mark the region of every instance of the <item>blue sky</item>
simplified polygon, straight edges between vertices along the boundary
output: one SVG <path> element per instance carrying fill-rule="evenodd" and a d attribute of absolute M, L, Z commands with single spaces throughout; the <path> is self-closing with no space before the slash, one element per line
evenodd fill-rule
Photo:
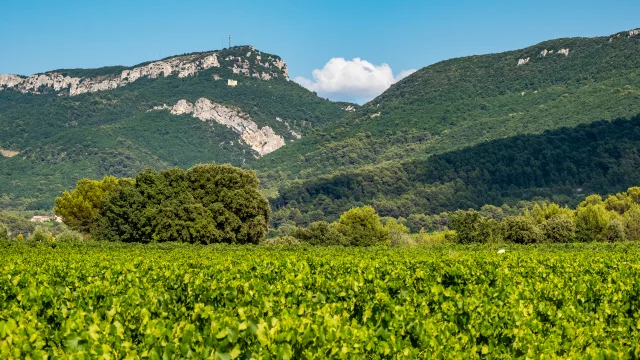
<path fill-rule="evenodd" d="M 0 73 L 30 74 L 59 68 L 96 67 L 121 64 L 127 65 L 187 52 L 217 49 L 226 43 L 227 34 L 231 31 L 234 45 L 250 44 L 263 51 L 280 55 L 287 61 L 291 77 L 311 88 L 320 87 L 311 72 L 320 69 L 317 75 L 322 76 L 333 70 L 321 71 L 332 58 L 345 58 L 344 62 L 332 62 L 333 69 L 339 71 L 357 71 L 359 66 L 379 71 L 383 84 L 397 80 L 400 71 L 420 68 L 439 61 L 455 57 L 517 49 L 549 39 L 561 37 L 606 35 L 624 30 L 640 27 L 640 1 L 489 1 L 336 1 L 332 0 L 314 1 L 169 1 L 76 0 L 56 1 L 2 0 L 0 4 Z M 341 80 L 356 82 L 355 86 L 322 93 L 327 97 L 365 101 L 372 95 L 359 93 L 370 84 L 356 84 L 366 80 L 347 74 Z"/>

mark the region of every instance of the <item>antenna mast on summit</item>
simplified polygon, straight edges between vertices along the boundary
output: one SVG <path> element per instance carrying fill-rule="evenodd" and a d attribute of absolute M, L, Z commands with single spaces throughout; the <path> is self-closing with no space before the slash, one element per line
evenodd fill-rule
<path fill-rule="evenodd" d="M 231 33 L 229 33 L 229 48 L 231 48 Z"/>

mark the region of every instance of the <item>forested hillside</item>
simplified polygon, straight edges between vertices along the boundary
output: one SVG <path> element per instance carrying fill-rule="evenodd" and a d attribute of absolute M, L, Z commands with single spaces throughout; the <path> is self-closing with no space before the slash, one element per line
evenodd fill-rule
<path fill-rule="evenodd" d="M 500 205 L 538 198 L 547 198 L 559 203 L 575 205 L 587 193 L 615 193 L 640 183 L 640 115 L 628 120 L 602 121 L 573 128 L 564 128 L 537 135 L 522 135 L 488 142 L 456 151 L 431 156 L 427 159 L 385 164 L 317 178 L 285 187 L 272 203 L 277 210 L 275 217 L 281 218 L 287 214 L 300 214 L 290 210 L 297 209 L 303 216 L 297 216 L 298 222 L 305 223 L 324 218 L 334 219 L 342 212 L 354 206 L 372 204 L 383 216 L 406 217 L 412 214 L 432 214 L 459 209 L 479 208 L 485 204 Z"/>
<path fill-rule="evenodd" d="M 291 215 L 304 222 L 326 217 L 332 219 L 350 207 L 372 204 L 385 216 L 406 216 L 413 213 L 431 214 L 457 209 L 543 197 L 552 198 L 561 203 L 569 203 L 582 191 L 610 193 L 638 184 L 640 180 L 634 167 L 638 162 L 637 116 L 640 112 L 640 31 L 628 31 L 605 37 L 556 39 L 521 50 L 448 60 L 422 69 L 396 84 L 343 121 L 317 129 L 300 141 L 266 156 L 251 165 L 260 171 L 264 186 L 278 192 L 272 201 L 280 218 Z"/>
<path fill-rule="evenodd" d="M 188 54 L 130 67 L 111 67 L 99 69 L 58 70 L 25 78 L 9 75 L 0 75 L 0 202 L 0 208 L 17 209 L 51 208 L 55 197 L 84 177 L 98 179 L 105 175 L 132 176 L 146 167 L 157 169 L 177 166 L 187 168 L 199 163 L 228 163 L 239 166 L 253 162 L 257 158 L 286 144 L 292 143 L 315 127 L 329 122 L 342 120 L 347 114 L 344 103 L 334 103 L 319 97 L 288 79 L 286 65 L 279 57 L 261 52 L 251 47 L 235 47 L 215 52 Z M 236 80 L 238 85 L 230 86 L 228 80 Z"/>
<path fill-rule="evenodd" d="M 458 149 L 487 141 L 523 134 L 539 134 L 546 130 L 575 126 L 605 119 L 628 118 L 640 113 L 640 32 L 627 31 L 611 36 L 591 38 L 568 38 L 548 41 L 520 50 L 448 60 L 424 68 L 402 80 L 378 97 L 362 107 L 345 121 L 326 126 L 301 141 L 266 156 L 252 165 L 263 173 L 263 178 L 273 181 L 266 186 L 275 187 L 284 179 L 308 179 L 337 171 L 348 171 L 374 164 L 403 161 Z"/>

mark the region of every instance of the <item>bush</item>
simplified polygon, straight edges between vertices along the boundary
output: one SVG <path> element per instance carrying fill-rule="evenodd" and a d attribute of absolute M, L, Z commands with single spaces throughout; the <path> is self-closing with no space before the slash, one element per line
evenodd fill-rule
<path fill-rule="evenodd" d="M 30 236 L 27 241 L 34 242 L 45 242 L 49 240 L 52 236 L 51 232 L 47 231 L 48 230 L 41 226 L 37 226 L 34 231 Z"/>
<path fill-rule="evenodd" d="M 574 222 L 566 216 L 560 215 L 554 215 L 540 225 L 545 240 L 554 243 L 566 243 L 575 241 L 576 233 L 576 226 Z"/>
<path fill-rule="evenodd" d="M 629 240 L 640 240 L 640 205 L 634 204 L 623 216 L 623 221 L 625 228 L 625 237 Z"/>
<path fill-rule="evenodd" d="M 0 224 L 0 240 L 9 240 L 10 238 L 10 233 L 8 227 L 3 224 Z"/>
<path fill-rule="evenodd" d="M 533 208 L 530 212 L 526 213 L 535 220 L 537 224 L 541 224 L 547 220 L 555 216 L 562 215 L 568 218 L 570 218 L 572 214 L 572 210 L 567 207 L 561 207 L 554 203 L 549 204 L 535 204 Z"/>
<path fill-rule="evenodd" d="M 421 231 L 419 234 L 412 235 L 412 238 L 416 245 L 434 245 L 439 244 L 450 243 L 455 242 L 456 238 L 456 233 L 452 230 L 446 230 L 444 231 L 438 231 L 429 233 Z"/>
<path fill-rule="evenodd" d="M 601 203 L 597 204 L 587 203 L 589 204 L 579 206 L 575 212 L 575 219 L 577 234 L 577 239 L 582 242 L 597 241 L 602 241 L 606 240 L 605 233 L 609 224 L 610 218 L 610 214 Z M 586 199 L 592 198 L 594 196 L 591 196 Z"/>
<path fill-rule="evenodd" d="M 389 231 L 381 223 L 380 217 L 371 206 L 365 206 L 361 208 L 354 208 L 342 214 L 339 220 L 336 224 L 336 230 L 346 238 L 349 245 L 356 246 L 389 245 Z"/>
<path fill-rule="evenodd" d="M 346 238 L 341 233 L 337 231 L 335 226 L 326 222 L 323 221 L 319 222 L 314 222 L 306 228 L 296 228 L 289 234 L 293 237 L 303 242 L 313 245 L 343 245 L 345 246 L 349 244 Z"/>
<path fill-rule="evenodd" d="M 508 217 L 501 223 L 501 234 L 504 241 L 520 244 L 531 244 L 541 242 L 543 238 L 543 234 L 533 218 L 525 216 L 511 216 L 513 217 Z"/>
<path fill-rule="evenodd" d="M 291 236 L 280 236 L 282 237 L 278 237 L 266 239 L 261 243 L 264 245 L 272 246 L 276 246 L 280 245 L 285 246 L 300 245 L 301 243 L 299 240 Z"/>
<path fill-rule="evenodd" d="M 170 169 L 159 172 L 148 169 L 137 175 L 135 181 L 122 183 L 103 202 L 102 210 L 93 232 L 94 238 L 113 241 L 136 242 L 166 242 L 170 241 L 207 244 L 214 243 L 258 244 L 267 232 L 270 213 L 269 203 L 259 190 L 259 181 L 254 172 L 244 170 L 228 165 L 198 165 L 186 171 L 179 169 Z"/>
<path fill-rule="evenodd" d="M 415 241 L 408 235 L 409 231 L 409 228 L 401 223 L 399 223 L 395 218 L 391 218 L 383 225 L 387 230 L 389 234 L 389 242 L 391 246 L 410 246 L 415 245 Z"/>
<path fill-rule="evenodd" d="M 452 228 L 452 229 L 456 231 L 455 242 L 460 244 L 481 243 L 485 243 L 493 240 L 497 223 L 480 215 L 477 211 L 473 210 L 465 211 L 459 210 L 449 216 Z"/>
<path fill-rule="evenodd" d="M 619 218 L 612 218 L 609 222 L 606 228 L 604 235 L 604 239 L 609 242 L 625 241 L 625 227 L 622 220 Z"/>
<path fill-rule="evenodd" d="M 55 241 L 62 243 L 74 243 L 83 242 L 84 240 L 82 234 L 76 231 L 70 230 L 66 230 L 55 237 Z"/>

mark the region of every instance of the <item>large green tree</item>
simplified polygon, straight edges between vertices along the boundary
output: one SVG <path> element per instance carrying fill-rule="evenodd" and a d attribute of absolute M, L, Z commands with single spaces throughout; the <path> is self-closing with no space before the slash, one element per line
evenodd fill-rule
<path fill-rule="evenodd" d="M 360 208 L 354 208 L 342 214 L 339 220 L 336 224 L 336 229 L 348 240 L 349 245 L 356 246 L 389 245 L 389 230 L 382 225 L 380 217 L 376 212 L 374 208 L 370 206 L 365 206 Z"/>
<path fill-rule="evenodd" d="M 254 172 L 244 170 L 228 165 L 198 165 L 186 171 L 177 168 L 158 172 L 148 169 L 139 174 L 133 183 L 125 183 L 105 199 L 94 233 L 95 237 L 107 240 L 131 242 L 174 241 L 193 243 L 222 243 L 257 244 L 266 233 L 270 214 L 269 204 L 259 190 L 257 177 Z"/>
<path fill-rule="evenodd" d="M 117 188 L 120 181 L 131 181 L 129 180 L 119 180 L 112 176 L 106 176 L 101 180 L 90 180 L 85 178 L 78 181 L 76 188 L 70 191 L 65 191 L 60 197 L 56 198 L 56 204 L 54 208 L 55 213 L 62 218 L 65 224 L 76 230 L 84 232 L 89 232 L 94 222 L 95 217 L 99 215 L 104 198 L 112 191 Z"/>

